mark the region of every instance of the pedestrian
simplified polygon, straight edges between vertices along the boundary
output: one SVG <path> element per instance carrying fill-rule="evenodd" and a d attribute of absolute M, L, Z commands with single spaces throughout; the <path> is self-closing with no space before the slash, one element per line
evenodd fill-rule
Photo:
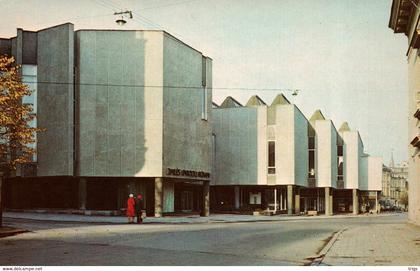
<path fill-rule="evenodd" d="M 142 212 L 143 208 L 143 199 L 141 194 L 138 194 L 137 197 L 136 203 L 135 208 L 136 206 L 137 223 L 140 224 L 143 222 Z"/>
<path fill-rule="evenodd" d="M 135 211 L 135 203 L 134 196 L 133 194 L 129 194 L 129 197 L 127 201 L 127 210 L 126 214 L 128 218 L 128 223 L 134 223 Z"/>

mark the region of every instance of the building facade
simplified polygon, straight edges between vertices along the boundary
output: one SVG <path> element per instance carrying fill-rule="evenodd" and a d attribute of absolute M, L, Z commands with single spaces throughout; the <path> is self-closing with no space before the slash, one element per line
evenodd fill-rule
<path fill-rule="evenodd" d="M 211 210 L 228 212 L 262 210 L 290 214 L 321 213 L 329 215 L 340 212 L 357 212 L 378 208 L 378 193 L 382 188 L 382 158 L 366 155 L 363 150 L 363 143 L 357 131 L 352 131 L 345 122 L 338 132 L 332 121 L 325 118 L 321 111 L 317 110 L 308 120 L 296 106 L 292 104 L 282 95 L 278 95 L 269 106 L 257 96 L 252 96 L 244 107 L 232 97 L 227 97 L 221 105 L 213 109 L 214 157 L 214 174 L 211 184 Z"/>
<path fill-rule="evenodd" d="M 406 194 L 408 194 L 408 166 L 404 163 L 395 166 L 392 162 L 388 167 L 384 165 L 383 172 L 383 187 L 381 197 L 386 205 L 389 205 L 390 207 L 394 206 L 406 209 L 407 205 L 403 203 L 402 197 Z"/>
<path fill-rule="evenodd" d="M 73 25 L 69 23 L 33 32 L 19 29 L 15 38 L 0 40 L 0 53 L 14 56 L 17 64 L 22 65 L 23 81 L 31 84 L 36 91 L 32 99 L 35 106 L 37 118 L 35 125 L 46 130 L 37 135 L 37 155 L 34 159 L 35 171 L 21 170 L 18 177 L 8 180 L 6 187 L 6 208 L 72 208 L 84 210 L 122 210 L 129 193 L 144 195 L 147 214 L 160 216 L 164 213 L 185 212 L 199 212 L 203 215 L 209 214 L 209 184 L 212 168 L 211 104 L 212 98 L 212 60 L 164 31 L 74 30 Z M 25 203 L 19 203 L 18 196 L 30 199 Z"/>
<path fill-rule="evenodd" d="M 408 40 L 406 56 L 408 61 L 408 82 L 409 86 L 408 97 L 409 114 L 408 121 L 408 142 L 410 143 L 408 149 L 409 156 L 408 165 L 408 178 L 410 182 L 409 193 L 409 200 L 408 217 L 410 221 L 416 224 L 420 224 L 420 137 L 419 133 L 420 121 L 419 123 L 420 115 L 420 75 L 420 66 L 419 57 L 420 39 L 419 25 L 420 11 L 418 7 L 420 1 L 416 0 L 393 0 L 390 14 L 390 18 L 388 27 L 392 29 L 395 33 L 404 33 Z"/>

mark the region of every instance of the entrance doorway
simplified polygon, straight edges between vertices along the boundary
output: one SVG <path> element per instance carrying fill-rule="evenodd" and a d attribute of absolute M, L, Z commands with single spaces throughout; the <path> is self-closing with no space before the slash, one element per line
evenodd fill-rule
<path fill-rule="evenodd" d="M 181 194 L 181 211 L 192 211 L 193 209 L 193 192 L 191 191 L 182 191 Z"/>

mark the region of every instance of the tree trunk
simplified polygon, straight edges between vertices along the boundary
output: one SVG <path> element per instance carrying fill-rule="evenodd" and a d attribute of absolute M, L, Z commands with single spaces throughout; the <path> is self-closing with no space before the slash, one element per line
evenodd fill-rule
<path fill-rule="evenodd" d="M 2 198 L 3 194 L 3 174 L 4 173 L 0 172 L 0 227 L 2 227 L 2 224 L 3 202 Z"/>

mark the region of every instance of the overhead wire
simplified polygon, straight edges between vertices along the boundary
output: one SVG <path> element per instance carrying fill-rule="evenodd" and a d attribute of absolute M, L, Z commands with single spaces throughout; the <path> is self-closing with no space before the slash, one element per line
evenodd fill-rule
<path fill-rule="evenodd" d="M 191 40 L 182 35 L 174 31 L 155 22 L 154 22 L 146 17 L 139 14 L 139 11 L 133 10 L 132 11 L 135 16 L 134 15 L 132 19 L 141 25 L 147 24 L 153 28 L 158 28 L 155 30 L 164 30 L 171 33 L 185 41 Z M 116 10 L 122 10 L 123 8 L 117 5 L 111 0 L 96 0 L 96 2 L 107 8 L 109 8 L 115 11 Z M 193 0 L 188 0 L 190 1 L 178 2 L 178 4 L 189 2 L 192 2 Z"/>
<path fill-rule="evenodd" d="M 147 10 L 152 9 L 158 8 L 162 8 L 170 6 L 174 6 L 187 3 L 192 2 L 199 1 L 197 0 L 188 0 L 186 1 L 182 1 L 169 4 L 164 5 L 147 7 L 139 9 L 139 11 Z"/>
<path fill-rule="evenodd" d="M 252 91 L 288 91 L 293 92 L 297 90 L 293 89 L 269 88 L 256 88 L 234 87 L 212 87 L 213 90 L 229 90 Z M 139 14 L 140 11 L 132 10 L 135 16 L 131 19 L 142 25 L 147 24 L 150 26 L 159 28 L 155 30 L 163 30 L 164 27 Z M 202 86 L 193 87 L 183 86 L 156 86 L 134 85 L 108 85 L 111 86 L 140 87 L 161 88 L 163 87 L 168 88 L 174 88 L 195 89 L 201 89 Z M 96 0 L 96 2 L 106 8 L 112 9 L 114 11 L 119 11 L 123 10 L 123 8 L 114 3 L 112 0 Z M 189 1 L 184 1 L 166 5 L 140 9 L 141 10 L 177 5 L 190 2 L 197 1 L 199 0 L 187 0 Z M 184 40 L 189 40 L 178 33 L 173 31 L 169 30 L 168 31 L 183 39 Z M 96 84 L 84 84 L 87 85 L 98 85 Z"/>
<path fill-rule="evenodd" d="M 35 83 L 40 84 L 63 85 L 69 85 L 92 86 L 114 87 L 149 88 L 161 88 L 184 89 L 202 89 L 202 86 L 181 86 L 159 85 L 145 85 L 123 84 L 117 84 L 95 83 L 85 83 L 63 82 L 57 82 L 44 81 L 30 82 L 22 81 L 22 83 L 27 84 L 33 84 Z M 260 88 L 238 87 L 211 87 L 211 89 L 216 90 L 229 90 L 252 91 L 296 91 L 295 89 L 279 88 Z"/>

